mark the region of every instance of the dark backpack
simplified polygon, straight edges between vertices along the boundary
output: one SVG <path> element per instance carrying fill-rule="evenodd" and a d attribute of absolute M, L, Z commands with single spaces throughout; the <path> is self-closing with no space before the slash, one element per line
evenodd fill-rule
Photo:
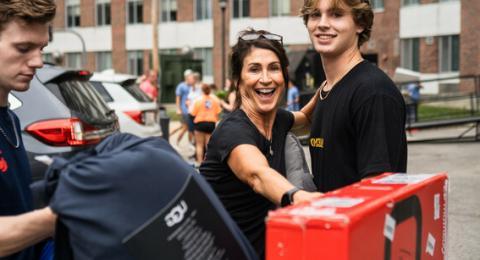
<path fill-rule="evenodd" d="M 248 241 L 228 214 L 210 187 L 196 171 L 182 159 L 168 143 L 159 138 L 149 138 L 143 139 L 127 134 L 116 134 L 106 139 L 93 149 L 80 153 L 69 159 L 56 158 L 47 171 L 47 194 L 54 192 L 50 205 L 53 211 L 58 214 L 57 227 L 55 237 L 56 259 L 185 259 L 206 259 L 212 256 L 216 259 L 257 259 L 254 251 Z"/>

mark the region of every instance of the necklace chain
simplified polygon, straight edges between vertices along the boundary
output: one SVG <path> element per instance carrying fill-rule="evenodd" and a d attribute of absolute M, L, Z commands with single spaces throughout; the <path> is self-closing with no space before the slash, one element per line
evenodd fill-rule
<path fill-rule="evenodd" d="M 274 154 L 272 147 L 272 141 L 274 140 L 268 140 L 269 142 L 269 150 L 270 156 L 273 156 Z"/>
<path fill-rule="evenodd" d="M 17 128 L 16 130 L 15 122 L 13 116 L 9 113 L 8 113 L 11 120 L 14 132 L 15 138 L 15 144 L 12 142 L 6 133 L 4 129 L 0 126 L 0 133 L 4 136 L 8 143 L 16 149 L 17 148 L 20 146 L 20 139 L 18 135 Z"/>
<path fill-rule="evenodd" d="M 322 93 L 324 88 L 327 84 L 327 81 L 325 80 L 321 87 L 319 94 L 320 100 L 325 100 L 327 98 L 331 91 L 331 89 L 327 92 L 325 96 L 322 96 Z"/>
<path fill-rule="evenodd" d="M 322 92 L 324 88 L 325 88 L 327 84 L 327 80 L 326 80 L 322 83 L 319 95 L 320 99 L 321 100 L 325 100 L 329 95 L 336 83 L 340 80 L 354 67 L 364 59 L 362 57 L 354 62 L 349 66 L 347 68 L 345 71 L 346 72 L 341 73 L 341 77 L 339 77 L 339 79 L 332 82 L 332 87 L 323 97 Z"/>

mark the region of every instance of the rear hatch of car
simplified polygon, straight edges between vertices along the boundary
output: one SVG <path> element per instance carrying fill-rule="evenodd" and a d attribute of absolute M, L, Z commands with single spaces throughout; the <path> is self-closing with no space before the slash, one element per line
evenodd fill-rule
<path fill-rule="evenodd" d="M 64 73 L 51 77 L 39 75 L 39 78 L 48 90 L 53 94 L 66 106 L 71 110 L 71 118 L 61 118 L 42 121 L 31 124 L 25 129 L 38 139 L 52 146 L 79 146 L 95 144 L 101 141 L 102 139 L 118 130 L 118 120 L 113 110 L 111 110 L 88 80 L 91 75 L 88 71 L 65 71 Z"/>

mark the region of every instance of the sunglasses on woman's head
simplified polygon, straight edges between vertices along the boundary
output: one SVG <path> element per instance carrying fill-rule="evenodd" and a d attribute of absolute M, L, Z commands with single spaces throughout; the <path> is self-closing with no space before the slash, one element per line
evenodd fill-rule
<path fill-rule="evenodd" d="M 251 41 L 256 40 L 261 38 L 273 41 L 276 41 L 283 45 L 283 37 L 279 35 L 270 33 L 259 33 L 253 32 L 255 33 L 248 33 L 239 37 L 240 40 L 247 41 Z"/>

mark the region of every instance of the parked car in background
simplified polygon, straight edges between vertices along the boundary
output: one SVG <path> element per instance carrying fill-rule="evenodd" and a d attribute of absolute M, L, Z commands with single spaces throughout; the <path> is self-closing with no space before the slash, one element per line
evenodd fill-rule
<path fill-rule="evenodd" d="M 112 72 L 104 72 L 102 73 L 95 73 L 90 80 L 93 85 L 107 103 L 116 113 L 119 119 L 120 131 L 137 135 L 141 137 L 156 136 L 161 136 L 162 132 L 159 124 L 158 111 L 158 105 L 154 102 L 141 90 L 136 82 L 137 76 L 122 74 L 115 74 Z"/>
<path fill-rule="evenodd" d="M 32 170 L 32 181 L 38 180 L 43 178 L 47 166 L 46 162 L 54 156 L 63 156 L 68 157 L 79 151 L 87 148 L 98 143 L 104 138 L 113 133 L 118 131 L 118 120 L 115 114 L 104 101 L 88 80 L 91 75 L 88 71 L 71 70 L 46 64 L 43 68 L 38 69 L 30 85 L 30 89 L 25 92 L 11 92 L 8 97 L 11 109 L 16 113 L 19 118 L 22 129 L 22 136 Z"/>

